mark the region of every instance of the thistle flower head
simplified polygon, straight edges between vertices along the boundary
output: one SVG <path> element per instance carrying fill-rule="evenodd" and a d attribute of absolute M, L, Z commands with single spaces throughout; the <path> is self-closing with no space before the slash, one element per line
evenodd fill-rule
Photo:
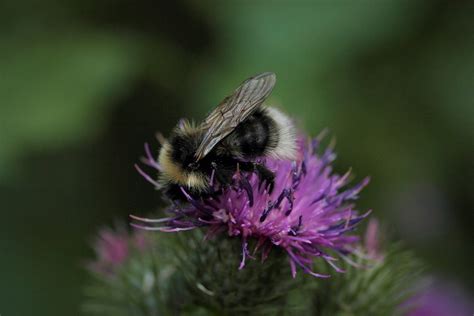
<path fill-rule="evenodd" d="M 147 219 L 131 216 L 136 221 L 133 226 L 144 229 L 171 232 L 193 229 L 199 227 L 208 227 L 208 238 L 222 232 L 242 240 L 242 259 L 239 269 L 243 268 L 247 259 L 260 252 L 264 261 L 273 247 L 281 247 L 288 254 L 292 275 L 296 275 L 297 267 L 316 277 L 330 277 L 326 274 L 318 274 L 312 270 L 313 258 L 325 259 L 337 272 L 343 272 L 334 262 L 341 258 L 349 261 L 347 255 L 355 249 L 358 237 L 349 233 L 371 212 L 359 214 L 354 208 L 353 202 L 358 198 L 358 194 L 368 182 L 368 178 L 349 188 L 345 188 L 349 181 L 350 171 L 341 176 L 332 172 L 331 164 L 336 157 L 330 146 L 319 154 L 321 137 L 309 141 L 299 139 L 299 156 L 297 161 L 267 159 L 261 162 L 275 173 L 274 190 L 270 193 L 256 174 L 235 172 L 232 186 L 221 187 L 211 179 L 211 185 L 217 193 L 208 198 L 195 199 L 188 194 L 185 188 L 181 188 L 189 203 L 183 206 L 175 205 L 168 210 L 171 216 L 163 219 Z M 160 170 L 147 147 L 147 164 Z M 248 249 L 250 239 L 255 241 L 253 250 Z"/>
<path fill-rule="evenodd" d="M 460 315 L 469 315 L 474 309 L 472 298 L 460 286 L 451 282 L 446 282 L 439 280 L 435 280 L 420 293 L 413 297 L 403 305 L 404 308 L 409 307 L 409 311 L 407 316 L 429 316 Z"/>
<path fill-rule="evenodd" d="M 97 259 L 95 261 L 88 263 L 88 268 L 92 271 L 101 275 L 108 276 L 113 276 L 116 270 L 126 262 L 130 256 L 132 251 L 136 250 L 141 252 L 147 250 L 148 244 L 145 235 L 139 231 L 129 233 L 124 229 L 113 230 L 108 228 L 103 228 L 99 233 L 94 245 Z"/>

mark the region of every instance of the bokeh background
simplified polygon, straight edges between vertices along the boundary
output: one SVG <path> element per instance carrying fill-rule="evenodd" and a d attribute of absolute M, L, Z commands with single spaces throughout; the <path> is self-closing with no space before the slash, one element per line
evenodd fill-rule
<path fill-rule="evenodd" d="M 133 167 L 143 152 L 143 142 L 149 142 L 157 149 L 154 133 L 160 130 L 166 135 L 180 117 L 189 117 L 199 120 L 245 78 L 264 70 L 277 73 L 278 83 L 269 102 L 280 106 L 298 121 L 302 129 L 314 135 L 327 126 L 337 139 L 338 160 L 335 168 L 341 173 L 351 166 L 359 178 L 370 174 L 373 180 L 359 201 L 362 209 L 372 208 L 394 237 L 402 239 L 430 264 L 435 274 L 455 282 L 467 292 L 474 288 L 473 266 L 474 126 L 474 4 L 468 1 L 260 1 L 218 2 L 184 1 L 2 0 L 0 4 L 0 197 L 1 204 L 0 255 L 0 314 L 5 315 L 80 315 L 82 288 L 87 279 L 83 264 L 92 254 L 90 243 L 99 227 L 127 221 L 128 213 L 143 214 L 160 207 L 160 195 L 137 174 Z"/>

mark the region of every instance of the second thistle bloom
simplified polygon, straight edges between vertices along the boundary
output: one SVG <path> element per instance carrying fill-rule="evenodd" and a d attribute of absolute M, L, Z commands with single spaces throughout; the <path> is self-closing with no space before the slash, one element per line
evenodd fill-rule
<path fill-rule="evenodd" d="M 135 251 L 142 252 L 148 250 L 149 246 L 145 235 L 139 231 L 131 233 L 127 232 L 123 227 L 116 230 L 105 228 L 100 230 L 95 242 L 94 246 L 97 258 L 93 261 L 88 263 L 88 268 L 92 271 L 100 275 L 107 276 L 114 276 L 117 269 L 118 269 L 131 257 L 131 253 Z"/>
<path fill-rule="evenodd" d="M 318 258 L 324 260 L 339 272 L 343 272 L 334 262 L 340 259 L 351 260 L 346 256 L 355 249 L 359 240 L 358 236 L 351 234 L 359 222 L 371 212 L 360 214 L 355 210 L 354 201 L 358 198 L 358 194 L 368 182 L 368 177 L 352 187 L 346 188 L 349 181 L 350 171 L 343 175 L 333 173 L 331 164 L 336 157 L 331 148 L 326 148 L 320 153 L 320 137 L 310 141 L 300 140 L 298 146 L 298 159 L 294 161 L 269 159 L 262 161 L 275 175 L 274 191 L 269 192 L 257 175 L 237 171 L 230 186 L 223 187 L 211 180 L 215 193 L 209 197 L 197 199 L 190 196 L 185 189 L 181 188 L 189 203 L 183 206 L 174 206 L 169 209 L 170 217 L 156 220 L 131 217 L 138 221 L 132 225 L 139 228 L 169 232 L 193 229 L 199 227 L 208 227 L 208 237 L 227 232 L 228 236 L 240 238 L 242 243 L 242 260 L 239 267 L 244 268 L 246 260 L 258 251 L 261 251 L 262 259 L 266 258 L 273 247 L 279 247 L 285 250 L 288 255 L 292 276 L 296 275 L 297 267 L 316 277 L 328 277 L 329 275 L 316 273 L 312 268 L 313 259 Z M 148 165 L 158 168 L 154 158 L 148 155 Z M 251 238 L 256 241 L 254 249 L 249 250 L 248 242 Z"/>

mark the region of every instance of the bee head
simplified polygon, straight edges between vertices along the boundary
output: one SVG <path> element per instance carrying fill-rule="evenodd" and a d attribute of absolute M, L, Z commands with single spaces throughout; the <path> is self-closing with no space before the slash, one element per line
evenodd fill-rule
<path fill-rule="evenodd" d="M 195 157 L 195 153 L 199 145 L 202 136 L 200 131 L 192 124 L 187 121 L 181 120 L 169 138 L 170 150 L 169 154 L 174 163 L 179 165 L 184 172 L 191 172 L 199 169 L 199 162 L 196 161 Z"/>
<path fill-rule="evenodd" d="M 203 190 L 207 188 L 208 182 L 207 176 L 201 168 L 200 163 L 196 161 L 195 156 L 196 151 L 202 138 L 202 132 L 187 121 L 181 121 L 173 131 L 169 138 L 160 151 L 159 162 L 163 169 L 162 176 L 163 180 L 181 185 L 194 190 Z"/>
<path fill-rule="evenodd" d="M 200 167 L 200 163 L 195 161 L 194 162 L 188 163 L 187 168 L 190 170 L 194 171 L 199 169 Z"/>

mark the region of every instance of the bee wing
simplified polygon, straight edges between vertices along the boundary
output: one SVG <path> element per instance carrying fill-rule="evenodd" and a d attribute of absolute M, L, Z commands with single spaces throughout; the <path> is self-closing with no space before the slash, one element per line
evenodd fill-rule
<path fill-rule="evenodd" d="M 236 128 L 238 124 L 242 122 L 260 106 L 270 94 L 276 82 L 276 77 L 274 73 L 269 72 L 265 72 L 250 78 L 246 80 L 236 89 L 232 95 L 226 97 L 208 116 L 201 125 L 202 130 L 204 130 L 204 137 L 195 154 L 196 160 L 199 160 L 206 156 L 212 149 L 216 145 Z"/>

